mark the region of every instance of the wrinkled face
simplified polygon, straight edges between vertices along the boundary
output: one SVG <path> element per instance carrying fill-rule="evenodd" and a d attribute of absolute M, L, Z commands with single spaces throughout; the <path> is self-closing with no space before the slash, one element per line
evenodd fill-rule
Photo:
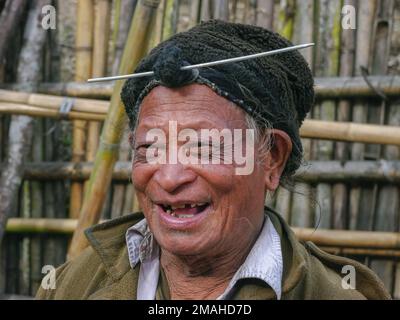
<path fill-rule="evenodd" d="M 237 247 L 239 243 L 253 238 L 261 228 L 263 221 L 263 208 L 266 189 L 265 177 L 269 174 L 256 159 L 251 175 L 238 175 L 235 169 L 238 165 L 234 163 L 205 164 L 159 163 L 149 163 L 145 153 L 154 140 L 148 141 L 148 131 L 157 127 L 165 133 L 167 155 L 170 132 L 169 121 L 174 120 L 177 124 L 177 130 L 192 129 L 199 133 L 201 129 L 248 129 L 245 120 L 245 113 L 231 102 L 219 96 L 206 86 L 197 83 L 174 89 L 159 86 L 153 89 L 143 100 L 134 139 L 134 157 L 132 171 L 132 178 L 141 208 L 157 241 L 163 249 L 177 255 L 217 255 Z M 199 148 L 208 143 L 199 139 Z M 178 147 L 185 142 L 177 142 Z"/>

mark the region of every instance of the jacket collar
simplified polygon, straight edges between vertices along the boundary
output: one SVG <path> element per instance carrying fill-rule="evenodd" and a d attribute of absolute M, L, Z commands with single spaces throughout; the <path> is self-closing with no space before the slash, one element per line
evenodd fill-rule
<path fill-rule="evenodd" d="M 114 281 L 120 281 L 129 271 L 138 272 L 138 266 L 132 270 L 129 261 L 128 253 L 125 236 L 128 229 L 144 218 L 143 214 L 139 212 L 108 221 L 90 228 L 84 232 L 90 244 L 100 257 L 106 272 Z M 293 232 L 280 215 L 271 209 L 266 207 L 265 214 L 269 216 L 271 221 L 280 237 L 283 257 L 283 268 L 282 291 L 283 295 L 295 287 L 305 274 L 306 264 L 304 247 L 297 240 Z M 238 297 L 247 298 L 251 298 L 247 293 L 252 292 L 257 293 L 257 298 L 265 299 L 272 299 L 275 295 L 274 291 L 269 287 L 264 287 L 259 284 L 255 283 L 253 290 L 242 290 L 238 293 Z"/>
<path fill-rule="evenodd" d="M 100 257 L 106 272 L 110 277 L 116 281 L 121 279 L 131 268 L 130 267 L 127 248 L 125 240 L 125 234 L 128 228 L 135 224 L 144 218 L 143 214 L 140 212 L 120 217 L 97 225 L 96 225 L 85 230 L 85 234 L 90 244 Z"/>

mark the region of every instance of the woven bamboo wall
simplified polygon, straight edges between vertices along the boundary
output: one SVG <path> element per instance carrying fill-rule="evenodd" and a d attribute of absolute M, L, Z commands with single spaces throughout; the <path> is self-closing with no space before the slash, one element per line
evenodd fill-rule
<path fill-rule="evenodd" d="M 177 32 L 185 30 L 202 20 L 215 18 L 272 28 L 295 43 L 316 42 L 315 48 L 304 53 L 316 77 L 387 75 L 400 75 L 400 0 L 236 0 L 229 1 L 185 0 L 163 0 L 158 10 L 155 32 L 152 36 L 151 46 Z M 292 226 L 381 231 L 399 231 L 400 212 L 398 183 L 359 182 L 350 180 L 343 183 L 297 183 L 289 189 L 279 189 L 273 197 L 267 199 L 267 203 L 278 210 Z M 42 81 L 48 83 L 83 81 L 85 77 L 116 74 L 136 0 L 99 0 L 88 1 L 93 30 L 107 30 L 103 44 L 94 44 L 101 37 L 93 31 L 86 65 L 91 64 L 82 80 L 76 76 L 83 70 L 76 70 L 76 59 L 80 59 L 76 41 L 76 0 L 52 1 L 57 10 L 57 29 L 49 32 L 43 59 Z M 0 252 L 0 293 L 30 295 L 35 293 L 42 279 L 41 268 L 47 264 L 58 266 L 65 260 L 69 237 L 64 235 L 43 235 L 7 234 Z M 91 161 L 98 142 L 101 123 L 63 121 L 45 118 L 36 118 L 32 148 L 27 161 Z M 309 118 L 336 121 L 347 121 L 400 126 L 400 94 L 388 98 L 377 93 L 374 97 L 318 100 Z M 80 201 L 70 197 L 72 185 L 78 183 L 67 180 L 53 181 L 24 180 L 19 191 L 17 208 L 10 213 L 11 217 L 35 218 L 39 217 L 58 218 L 76 217 L 75 207 L 80 208 Z M 303 139 L 305 162 L 315 160 L 361 161 L 400 160 L 400 147 Z M 103 219 L 113 218 L 137 210 L 133 189 L 129 182 L 113 181 L 102 214 Z M 400 298 L 400 264 L 397 258 L 382 258 L 358 255 L 353 257 L 366 264 L 376 271 L 395 298 Z M 7 51 L 6 62 L 0 70 L 0 83 L 14 84 L 25 24 L 20 23 Z M 0 114 L 0 161 L 4 161 L 6 155 L 10 115 Z M 343 29 L 341 10 L 345 4 L 356 7 L 357 29 Z M 125 134 L 120 152 L 120 160 L 130 160 L 130 151 Z M 107 18 L 96 20 L 99 11 Z M 80 193 L 86 186 L 81 184 L 77 187 Z M 98 62 L 101 56 L 107 63 Z M 29 9 L 25 8 L 25 21 Z M 2 0 L 0 8 L 6 3 Z"/>

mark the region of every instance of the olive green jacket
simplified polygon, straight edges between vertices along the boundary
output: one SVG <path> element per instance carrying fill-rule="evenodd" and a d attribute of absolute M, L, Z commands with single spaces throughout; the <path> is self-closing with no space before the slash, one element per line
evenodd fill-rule
<path fill-rule="evenodd" d="M 50 290 L 39 289 L 37 299 L 136 299 L 137 286 L 140 263 L 133 270 L 130 266 L 125 238 L 125 234 L 128 228 L 144 218 L 140 212 L 106 222 L 90 228 L 86 232 L 90 245 L 79 257 L 64 264 L 56 270 L 56 289 Z M 303 244 L 298 241 L 288 225 L 278 214 L 267 208 L 266 213 L 270 218 L 281 238 L 283 261 L 282 299 L 390 299 L 390 296 L 377 276 L 369 269 L 363 265 L 353 260 L 328 254 L 317 248 L 313 243 L 309 242 Z M 233 299 L 276 299 L 275 293 L 268 285 L 261 281 L 254 281 L 250 280 L 242 282 L 235 294 Z M 346 289 L 342 288 L 342 268 L 346 265 L 354 266 L 356 273 L 356 289 Z"/>

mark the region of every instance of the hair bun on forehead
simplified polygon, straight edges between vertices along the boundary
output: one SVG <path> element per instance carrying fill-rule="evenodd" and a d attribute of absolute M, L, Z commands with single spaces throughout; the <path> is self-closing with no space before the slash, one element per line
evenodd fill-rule
<path fill-rule="evenodd" d="M 170 87 L 178 87 L 193 82 L 198 77 L 199 73 L 198 69 L 186 70 L 181 70 L 181 67 L 186 66 L 190 64 L 182 58 L 182 50 L 178 47 L 171 43 L 167 43 L 167 45 L 161 50 L 158 58 L 153 67 L 154 74 L 154 78 L 160 81 L 162 85 Z"/>
<path fill-rule="evenodd" d="M 285 170 L 285 175 L 291 175 L 299 167 L 302 157 L 302 147 L 299 134 L 299 128 L 314 103 L 314 87 L 313 76 L 307 63 L 300 53 L 295 51 L 259 58 L 209 67 L 183 71 L 179 69 L 185 65 L 196 64 L 258 53 L 293 46 L 290 42 L 278 34 L 256 26 L 232 23 L 215 20 L 211 20 L 200 24 L 185 32 L 179 33 L 155 47 L 140 63 L 136 69 L 135 73 L 153 70 L 155 74 L 151 77 L 133 78 L 126 81 L 121 93 L 121 97 L 125 105 L 131 126 L 135 124 L 141 101 L 148 92 L 157 85 L 162 85 L 170 87 L 178 87 L 194 82 L 207 85 L 220 95 L 232 101 L 260 122 L 265 121 L 271 124 L 274 128 L 284 130 L 292 139 L 293 149 Z"/>

